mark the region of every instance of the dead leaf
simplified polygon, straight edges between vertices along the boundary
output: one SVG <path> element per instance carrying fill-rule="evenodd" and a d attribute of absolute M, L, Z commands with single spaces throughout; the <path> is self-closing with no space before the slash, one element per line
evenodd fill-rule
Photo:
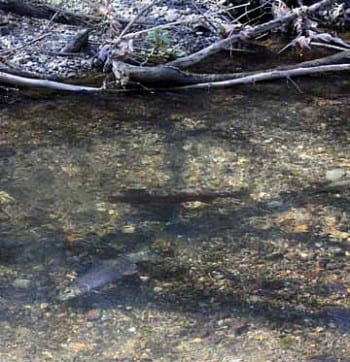
<path fill-rule="evenodd" d="M 84 236 L 84 234 L 82 232 L 74 231 L 66 235 L 66 240 L 70 243 L 72 243 L 76 241 L 81 240 Z"/>
<path fill-rule="evenodd" d="M 349 232 L 345 232 L 337 230 L 335 227 L 330 227 L 328 233 L 329 231 L 329 235 L 334 237 L 338 239 L 350 239 L 350 234 Z"/>
<path fill-rule="evenodd" d="M 309 231 L 309 225 L 305 224 L 294 225 L 294 229 L 293 231 L 297 233 L 304 233 Z"/>
<path fill-rule="evenodd" d="M 89 345 L 86 344 L 81 342 L 75 342 L 77 343 L 73 343 L 69 344 L 69 349 L 74 350 L 72 351 L 78 352 L 82 351 L 87 350 L 89 349 Z"/>

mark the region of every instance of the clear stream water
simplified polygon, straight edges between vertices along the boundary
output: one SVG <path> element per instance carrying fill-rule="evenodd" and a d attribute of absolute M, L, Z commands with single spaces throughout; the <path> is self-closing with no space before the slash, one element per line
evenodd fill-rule
<path fill-rule="evenodd" d="M 336 78 L 331 90 L 325 81 L 301 83 L 306 93 L 298 94 L 280 83 L 248 89 L 177 94 L 133 95 L 118 97 L 58 97 L 44 101 L 28 101 L 3 106 L 0 115 L 0 361 L 177 361 L 327 361 L 350 360 L 350 315 L 349 311 L 350 279 L 349 189 L 345 188 L 331 192 L 316 192 L 327 175 L 350 169 L 349 80 Z M 139 262 L 139 275 L 127 277 L 99 291 L 65 302 L 57 301 L 58 292 L 94 263 L 143 249 L 155 251 L 157 260 Z M 137 198 L 123 202 L 112 200 L 112 194 L 136 190 L 166 195 L 184 191 L 194 195 L 221 192 L 239 192 L 236 197 L 212 199 L 209 203 L 195 198 L 185 202 L 137 202 Z"/>

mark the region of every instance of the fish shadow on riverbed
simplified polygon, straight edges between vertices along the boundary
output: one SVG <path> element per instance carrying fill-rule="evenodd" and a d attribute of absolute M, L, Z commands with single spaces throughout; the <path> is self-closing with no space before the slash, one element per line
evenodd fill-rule
<path fill-rule="evenodd" d="M 321 195 L 315 189 L 281 195 L 277 200 L 256 202 L 248 200 L 240 204 L 224 205 L 232 208 L 225 214 L 220 213 L 221 201 L 215 201 L 207 205 L 208 213 L 199 214 L 189 220 L 176 219 L 176 213 L 171 214 L 173 219 L 169 221 L 169 233 L 182 233 L 190 236 L 191 244 L 186 245 L 186 238 L 174 239 L 174 244 L 183 239 L 182 248 L 187 248 L 191 252 L 188 258 L 184 259 L 176 255 L 162 258 L 156 263 L 138 262 L 139 275 L 125 276 L 119 281 L 111 283 L 101 290 L 93 291 L 68 301 L 61 302 L 46 296 L 37 289 L 37 299 L 54 304 L 56 308 L 87 312 L 92 309 L 110 310 L 121 308 L 128 314 L 127 307 L 141 311 L 147 308 L 165 312 L 178 311 L 189 314 L 194 318 L 200 320 L 221 318 L 225 316 L 232 318 L 244 318 L 269 322 L 273 325 L 294 327 L 307 326 L 332 325 L 337 331 L 350 332 L 350 311 L 343 306 L 325 310 L 319 298 L 327 298 L 335 293 L 347 293 L 335 285 L 321 281 L 309 286 L 309 299 L 300 299 L 298 294 L 302 294 L 304 281 L 294 277 L 279 278 L 274 274 L 257 276 L 252 266 L 265 264 L 272 269 L 290 261 L 281 246 L 272 247 L 269 242 L 289 241 L 291 250 L 300 244 L 308 250 L 313 250 L 315 242 L 322 242 L 324 246 L 332 248 L 335 244 L 342 249 L 342 245 L 315 234 L 317 228 L 300 232 L 281 229 L 276 223 L 263 228 L 248 222 L 252 217 L 265 218 L 299 207 L 307 205 L 311 198 L 322 211 L 325 206 L 337 208 L 340 214 L 348 211 L 349 206 L 347 196 L 336 196 L 328 192 Z M 341 270 L 345 259 L 345 250 L 339 250 L 334 260 L 321 260 L 325 273 L 332 273 L 330 267 Z M 314 266 L 314 260 L 297 256 L 295 262 L 306 265 L 304 273 Z M 0 318 L 11 321 L 11 314 L 1 313 Z M 222 240 L 215 244 L 210 241 L 222 233 Z M 78 270 L 79 274 L 89 269 L 91 265 L 87 264 Z M 47 291 L 52 291 L 55 287 L 53 282 Z M 179 204 L 173 204 L 174 211 L 179 209 Z M 139 278 L 146 274 L 146 282 Z M 201 260 L 196 260 L 196 255 L 201 255 Z M 34 300 L 32 292 L 29 297 Z M 301 303 L 307 307 L 300 308 Z M 246 268 L 241 269 L 246 262 Z M 202 268 L 198 274 L 198 268 Z"/>
<path fill-rule="evenodd" d="M 175 220 L 176 231 L 182 230 L 185 234 L 190 229 L 190 237 L 196 241 L 190 247 L 201 247 L 201 240 L 211 239 L 217 234 L 226 233 L 223 242 L 212 250 L 212 254 L 204 257 L 215 262 L 215 268 L 204 265 L 203 273 L 220 273 L 226 287 L 221 289 L 208 279 L 208 287 L 196 286 L 198 282 L 192 271 L 193 263 L 189 260 L 176 267 L 177 261 L 165 260 L 147 271 L 150 282 L 142 283 L 134 276 L 111 285 L 100 294 L 89 294 L 69 302 L 70 307 L 87 309 L 103 304 L 103 308 L 112 308 L 119 304 L 141 307 L 150 302 L 157 309 L 179 309 L 202 318 L 206 311 L 216 309 L 231 310 L 230 314 L 234 316 L 237 310 L 242 314 L 262 318 L 278 324 L 305 325 L 334 324 L 337 329 L 350 332 L 349 322 L 350 314 L 348 309 L 340 307 L 337 313 L 323 310 L 323 305 L 316 300 L 323 297 L 325 301 L 336 292 L 340 297 L 347 291 L 322 281 L 309 287 L 309 300 L 303 298 L 303 281 L 294 278 L 282 278 L 273 275 L 259 276 L 255 275 L 247 276 L 236 274 L 234 270 L 242 267 L 240 252 L 246 248 L 255 251 L 257 256 L 247 263 L 247 272 L 255 262 L 264 263 L 272 267 L 286 263 L 291 263 L 290 258 L 266 242 L 271 240 L 275 243 L 289 241 L 291 251 L 301 245 L 312 253 L 317 251 L 316 243 L 321 243 L 326 248 L 337 248 L 334 259 L 315 261 L 307 256 L 300 257 L 297 250 L 296 263 L 306 264 L 303 273 L 313 272 L 316 261 L 329 274 L 333 268 L 341 270 L 344 265 L 345 251 L 339 250 L 339 244 L 318 235 L 318 216 L 311 220 L 311 226 L 299 233 L 297 226 L 293 229 L 283 229 L 278 225 L 273 223 L 262 229 L 246 221 L 253 217 L 269 219 L 271 215 L 287 212 L 293 208 L 306 207 L 311 202 L 318 205 L 318 211 L 328 206 L 337 209 L 337 213 L 341 214 L 348 211 L 349 207 L 345 188 L 343 196 L 311 187 L 300 192 L 290 192 L 283 194 L 277 200 L 235 204 L 230 213 L 224 215 L 217 213 L 209 203 L 207 207 L 212 209 L 210 213 L 195 218 L 195 222 Z M 159 294 L 154 292 L 153 280 L 157 280 L 171 286 L 169 292 L 165 289 Z M 223 262 L 223 255 L 233 255 L 231 266 Z M 170 273 L 165 270 L 170 267 L 174 270 Z M 300 303 L 304 303 L 306 308 L 300 308 Z M 178 208 L 176 202 L 173 207 Z"/>

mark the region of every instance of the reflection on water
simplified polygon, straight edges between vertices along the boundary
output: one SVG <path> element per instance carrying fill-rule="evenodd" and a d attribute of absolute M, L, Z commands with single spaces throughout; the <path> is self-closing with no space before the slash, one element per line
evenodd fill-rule
<path fill-rule="evenodd" d="M 96 360 L 230 360 L 303 360 L 309 358 L 342 358 L 350 354 L 349 327 L 349 193 L 346 187 L 335 192 L 318 192 L 316 185 L 322 183 L 327 170 L 349 168 L 349 104 L 344 100 L 319 96 L 307 96 L 284 99 L 272 93 L 269 100 L 261 93 L 246 95 L 227 90 L 214 94 L 193 94 L 111 99 L 81 97 L 56 99 L 48 102 L 9 107 L 2 110 L 0 148 L 0 317 L 2 340 L 8 347 L 0 352 L 0 358 L 7 360 Z M 138 275 L 127 275 L 101 289 L 66 302 L 57 301 L 58 292 L 93 265 L 146 249 L 155 257 L 138 260 Z M 129 197 L 116 199 L 115 194 Z"/>

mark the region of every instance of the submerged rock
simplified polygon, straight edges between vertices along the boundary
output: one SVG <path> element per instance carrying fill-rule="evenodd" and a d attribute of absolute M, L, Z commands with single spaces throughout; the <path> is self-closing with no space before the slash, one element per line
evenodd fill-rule
<path fill-rule="evenodd" d="M 347 170 L 342 168 L 334 168 L 336 169 L 331 169 L 326 171 L 325 177 L 325 181 L 328 182 L 337 182 L 344 179 L 349 178 L 350 178 L 350 171 Z"/>
<path fill-rule="evenodd" d="M 325 180 L 320 185 L 320 189 L 323 191 L 335 191 L 344 189 L 349 187 L 350 185 L 350 170 L 341 168 L 334 168 L 336 169 L 327 170 L 325 176 Z"/>
<path fill-rule="evenodd" d="M 20 278 L 18 278 L 14 280 L 13 283 L 12 283 L 15 288 L 25 289 L 29 289 L 32 285 L 32 281 L 28 279 Z"/>

